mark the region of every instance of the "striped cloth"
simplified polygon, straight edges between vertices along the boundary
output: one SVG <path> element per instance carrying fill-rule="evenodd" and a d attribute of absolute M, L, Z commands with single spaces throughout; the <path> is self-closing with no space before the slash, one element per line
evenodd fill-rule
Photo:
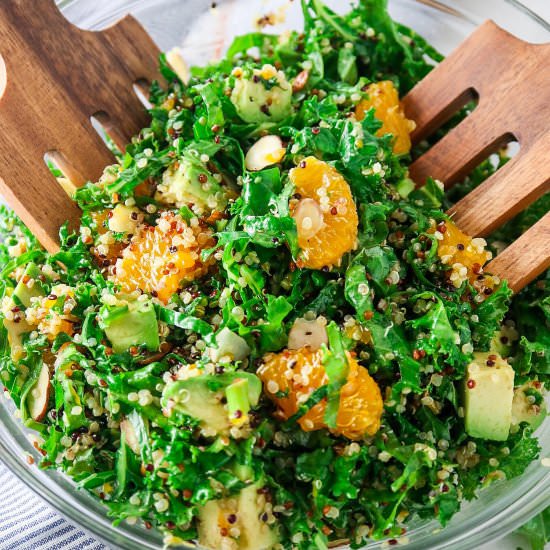
<path fill-rule="evenodd" d="M 70 524 L 28 489 L 7 470 L 0 461 L 0 550 L 108 550 L 106 546 L 91 537 Z"/>

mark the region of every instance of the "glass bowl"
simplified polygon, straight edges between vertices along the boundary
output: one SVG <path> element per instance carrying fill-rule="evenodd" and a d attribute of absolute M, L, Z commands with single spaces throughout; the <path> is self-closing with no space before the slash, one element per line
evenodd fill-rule
<path fill-rule="evenodd" d="M 221 54 L 234 36 L 252 30 L 256 17 L 283 6 L 286 20 L 269 31 L 277 32 L 300 25 L 299 2 L 288 0 L 220 0 L 213 9 L 210 0 L 58 0 L 61 9 L 74 24 L 87 29 L 102 29 L 129 12 L 138 18 L 163 50 L 179 45 L 190 64 L 203 63 Z M 550 504 L 550 470 L 538 460 L 519 478 L 495 484 L 482 492 L 480 498 L 465 505 L 444 530 L 435 522 L 413 524 L 408 534 L 408 549 L 449 549 L 466 550 L 498 538 L 511 531 Z M 67 518 L 106 543 L 112 549 L 158 549 L 162 547 L 161 535 L 124 523 L 115 529 L 100 503 L 75 488 L 68 478 L 54 472 L 45 472 L 27 464 L 26 458 L 29 454 L 39 458 L 20 422 L 13 416 L 14 410 L 8 399 L 0 400 L 0 459 L 29 487 Z M 547 42 L 550 38 L 550 26 L 518 2 L 511 0 L 443 0 L 390 0 L 389 5 L 392 16 L 417 31 L 444 53 L 448 53 L 480 23 L 489 18 L 519 37 L 530 42 Z M 550 417 L 537 431 L 542 447 L 541 457 L 550 457 Z M 345 0 L 333 0 L 328 2 L 334 9 L 343 9 L 349 3 Z M 378 542 L 367 545 L 368 549 L 384 548 L 388 543 Z"/>

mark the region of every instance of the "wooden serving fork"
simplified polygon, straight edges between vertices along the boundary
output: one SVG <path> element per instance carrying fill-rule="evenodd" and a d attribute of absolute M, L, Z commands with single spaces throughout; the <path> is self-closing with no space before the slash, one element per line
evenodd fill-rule
<path fill-rule="evenodd" d="M 469 101 L 478 98 L 476 109 L 410 166 L 411 178 L 421 186 L 429 176 L 440 180 L 448 188 L 464 177 L 476 166 L 499 148 L 514 140 L 519 143 L 520 151 L 500 169 L 451 208 L 449 212 L 460 229 L 472 236 L 485 236 L 509 220 L 550 189 L 550 44 L 534 45 L 518 40 L 491 21 L 486 21 L 402 99 L 406 115 L 417 123 L 411 140 L 417 143 L 435 131 Z M 487 265 L 486 271 L 507 279 L 510 287 L 517 292 L 550 266 L 550 212 Z"/>
<path fill-rule="evenodd" d="M 61 15 L 52 0 L 42 0 L 38 14 L 31 6 L 33 0 L 1 0 L 0 12 L 0 192 L 48 251 L 55 251 L 58 246 L 58 228 L 67 220 L 75 226 L 80 213 L 44 164 L 44 153 L 48 154 L 75 185 L 99 178 L 104 166 L 113 162 L 113 158 L 90 123 L 90 116 L 96 116 L 120 148 L 147 123 L 147 115 L 133 91 L 136 81 L 157 79 L 158 48 L 137 21 L 129 16 L 104 31 L 90 32 L 76 28 Z M 550 60 L 550 45 L 530 45 L 513 37 L 489 21 L 484 24 L 404 98 L 405 113 L 418 124 L 412 139 L 418 142 L 436 129 L 475 94 L 480 97 L 478 109 L 411 165 L 411 175 L 420 185 L 428 175 L 439 179 L 449 186 L 466 174 L 492 151 L 511 139 L 518 139 L 521 152 L 489 179 L 454 206 L 450 213 L 462 230 L 472 235 L 485 235 L 509 219 L 546 191 L 550 180 L 550 131 L 549 126 L 550 100 L 549 73 L 545 70 Z M 516 292 L 550 266 L 550 212 L 489 264 L 487 270 L 507 279 Z"/>
<path fill-rule="evenodd" d="M 122 151 L 131 137 L 148 124 L 148 116 L 133 88 L 135 83 L 158 78 L 158 48 L 140 24 L 132 16 L 127 16 L 115 25 L 100 32 L 85 31 L 74 26 L 60 13 L 53 0 L 0 0 L 0 193 L 47 250 L 54 252 L 59 246 L 59 228 L 66 221 L 76 227 L 81 213 L 52 175 L 44 160 L 45 153 L 75 185 L 97 180 L 106 166 L 114 162 L 113 156 L 91 124 L 94 115 Z"/>

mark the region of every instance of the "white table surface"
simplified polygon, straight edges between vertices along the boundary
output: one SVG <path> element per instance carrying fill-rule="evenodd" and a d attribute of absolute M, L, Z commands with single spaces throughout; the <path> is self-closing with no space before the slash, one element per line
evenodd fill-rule
<path fill-rule="evenodd" d="M 550 0 L 522 0 L 522 3 L 546 21 L 550 23 Z"/>

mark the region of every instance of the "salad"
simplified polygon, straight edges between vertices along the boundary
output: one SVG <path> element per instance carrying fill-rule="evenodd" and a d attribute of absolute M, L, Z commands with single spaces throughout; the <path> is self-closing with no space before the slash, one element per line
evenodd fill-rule
<path fill-rule="evenodd" d="M 103 502 L 112 519 L 163 531 L 167 546 L 193 540 L 214 549 L 322 549 L 347 541 L 355 549 L 372 540 L 387 539 L 389 545 L 406 543 L 410 523 L 435 518 L 443 525 L 484 486 L 520 475 L 540 453 L 534 431 L 546 415 L 544 392 L 550 373 L 550 304 L 548 272 L 514 297 L 504 280 L 483 271 L 485 263 L 550 208 L 548 194 L 486 240 L 465 235 L 444 211 L 508 160 L 504 151 L 483 163 L 446 195 L 440 182 L 431 180 L 418 189 L 408 176 L 409 163 L 468 112 L 464 110 L 434 137 L 411 150 L 412 120 L 408 120 L 398 101 L 442 56 L 413 31 L 389 18 L 384 0 L 362 0 L 345 15 L 335 14 L 319 0 L 303 0 L 304 30 L 278 36 L 260 31 L 237 37 L 221 61 L 189 70 L 176 51 L 160 56 L 164 82 L 151 86 L 151 121 L 98 180 L 75 191 L 74 199 L 83 211 L 79 230 L 60 229 L 61 250 L 48 255 L 11 211 L 1 211 L 1 270 L 0 379 L 25 425 L 36 430 L 35 446 L 42 456 L 40 468 L 63 470 L 79 487 Z"/>

